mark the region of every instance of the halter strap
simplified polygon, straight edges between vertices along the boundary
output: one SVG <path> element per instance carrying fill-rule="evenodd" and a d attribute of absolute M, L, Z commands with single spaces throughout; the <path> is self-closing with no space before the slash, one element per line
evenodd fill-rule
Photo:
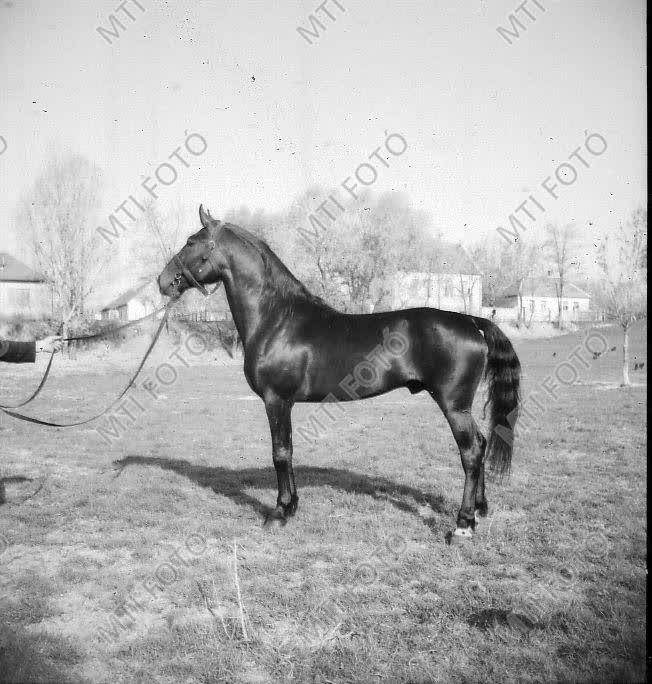
<path fill-rule="evenodd" d="M 181 269 L 181 273 L 177 272 L 175 276 L 175 281 L 178 276 L 182 274 L 191 285 L 191 286 L 195 287 L 206 297 L 207 297 L 215 293 L 219 287 L 220 283 L 216 283 L 215 287 L 210 293 L 205 286 L 196 279 L 192 273 L 181 261 L 177 252 L 173 258 L 176 263 Z M 215 265 L 212 259 L 212 253 L 213 247 L 209 252 L 207 258 L 211 263 L 211 264 L 215 269 Z"/>

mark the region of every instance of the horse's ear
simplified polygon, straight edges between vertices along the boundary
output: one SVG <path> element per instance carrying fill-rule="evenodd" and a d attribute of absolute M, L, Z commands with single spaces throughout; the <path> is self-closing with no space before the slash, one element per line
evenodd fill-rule
<path fill-rule="evenodd" d="M 200 221 L 203 227 L 208 229 L 212 223 L 212 219 L 209 213 L 205 212 L 202 205 L 200 203 L 199 211 L 199 215 Z"/>

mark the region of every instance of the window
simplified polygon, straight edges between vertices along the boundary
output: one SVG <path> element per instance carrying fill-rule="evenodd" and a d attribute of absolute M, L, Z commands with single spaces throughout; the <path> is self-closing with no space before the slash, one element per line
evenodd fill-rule
<path fill-rule="evenodd" d="M 123 305 L 118 308 L 118 316 L 120 320 L 122 320 L 126 321 L 128 317 L 127 305 Z"/>
<path fill-rule="evenodd" d="M 568 308 L 568 303 L 566 302 L 565 304 L 564 302 L 562 307 L 564 311 L 567 311 L 569 307 Z"/>
<path fill-rule="evenodd" d="M 548 309 L 547 303 L 546 301 L 542 301 L 541 304 L 541 311 L 542 311 L 546 312 Z"/>
<path fill-rule="evenodd" d="M 30 297 L 31 291 L 27 288 L 11 288 L 9 291 L 9 302 L 14 306 L 21 309 L 30 309 Z"/>
<path fill-rule="evenodd" d="M 574 301 L 573 304 L 573 310 L 575 311 L 579 310 L 580 306 L 580 304 L 578 301 Z"/>

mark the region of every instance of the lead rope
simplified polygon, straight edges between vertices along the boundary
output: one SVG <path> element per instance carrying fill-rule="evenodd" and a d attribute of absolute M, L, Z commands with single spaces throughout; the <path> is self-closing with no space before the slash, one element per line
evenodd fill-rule
<path fill-rule="evenodd" d="M 61 341 L 69 342 L 73 341 L 90 340 L 116 334 L 122 330 L 142 322 L 156 315 L 165 309 L 167 305 L 159 308 L 153 312 L 142 318 L 110 330 L 87 336 L 71 337 L 65 338 Z M 17 404 L 0 404 L 0 409 L 15 409 L 23 407 L 32 402 L 40 393 L 47 381 L 53 362 L 55 352 L 50 353 L 50 358 L 40 383 L 32 395 L 25 400 Z M 60 333 L 63 328 L 63 322 L 60 329 Z"/>
<path fill-rule="evenodd" d="M 5 414 L 22 421 L 28 422 L 51 427 L 67 427 L 80 426 L 91 422 L 103 416 L 107 413 L 124 397 L 127 392 L 134 384 L 155 345 L 158 340 L 163 329 L 167 322 L 172 302 L 169 302 L 165 308 L 165 312 L 157 329 L 143 358 L 128 383 L 118 397 L 100 413 L 84 420 L 67 423 L 62 423 L 47 421 L 25 415 L 1 406 L 0 411 Z M 41 386 L 45 383 L 43 380 Z"/>
<path fill-rule="evenodd" d="M 167 304 L 148 315 L 136 321 L 132 321 L 108 332 L 102 332 L 87 336 L 69 337 L 62 340 L 67 342 L 97 339 L 109 335 L 113 335 L 126 328 L 144 321 L 165 310 L 164 315 L 152 341 L 144 357 L 129 383 L 116 400 L 98 415 L 83 421 L 63 424 L 46 421 L 16 413 L 13 409 L 21 408 L 32 402 L 40 393 L 47 381 L 53 361 L 55 352 L 52 352 L 45 371 L 40 383 L 32 395 L 22 402 L 12 405 L 0 405 L 0 411 L 17 419 L 38 424 L 55 427 L 69 427 L 81 425 L 91 422 L 103 416 L 121 400 L 133 384 L 143 367 L 161 333 L 163 327 L 167 325 L 170 307 L 177 300 L 172 300 Z M 180 266 L 184 275 L 188 280 L 193 282 L 203 295 L 207 297 L 215 293 L 220 285 L 219 281 L 210 293 L 181 262 L 176 253 L 174 258 L 178 266 Z M 215 269 L 215 263 L 213 262 L 209 251 L 208 259 Z"/>
<path fill-rule="evenodd" d="M 10 405 L 0 404 L 0 409 L 16 409 L 25 406 L 34 400 L 39 394 L 46 382 L 53 362 L 55 351 L 51 352 L 49 360 L 43 376 L 40 383 L 34 392 L 25 400 L 17 404 Z"/>

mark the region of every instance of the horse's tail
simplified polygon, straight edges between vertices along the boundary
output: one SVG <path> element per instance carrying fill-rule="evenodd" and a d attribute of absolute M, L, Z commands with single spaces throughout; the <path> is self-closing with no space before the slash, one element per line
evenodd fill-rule
<path fill-rule="evenodd" d="M 489 386 L 486 406 L 491 406 L 490 419 L 490 433 L 486 450 L 487 458 L 491 471 L 500 477 L 509 474 L 512 456 L 515 424 L 518 416 L 520 400 L 520 382 L 521 368 L 519 360 L 510 341 L 497 325 L 484 318 L 474 317 L 474 321 L 483 333 L 488 347 L 488 361 L 485 373 Z"/>

